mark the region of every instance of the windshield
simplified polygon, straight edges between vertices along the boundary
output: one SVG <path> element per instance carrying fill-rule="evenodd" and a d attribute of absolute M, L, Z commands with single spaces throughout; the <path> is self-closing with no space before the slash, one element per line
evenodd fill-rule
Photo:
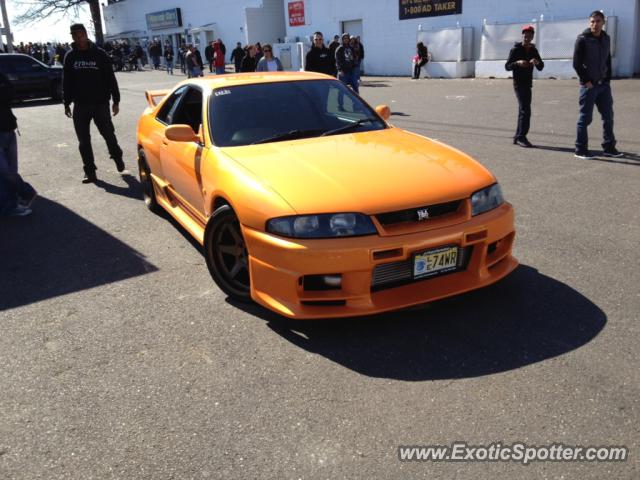
<path fill-rule="evenodd" d="M 368 131 L 386 128 L 385 124 L 369 106 L 339 81 L 323 80 L 306 80 L 300 81 L 254 84 L 219 89 L 212 92 L 209 109 L 211 134 L 214 144 L 221 147 L 238 146 L 259 143 L 265 143 L 326 135 Z"/>

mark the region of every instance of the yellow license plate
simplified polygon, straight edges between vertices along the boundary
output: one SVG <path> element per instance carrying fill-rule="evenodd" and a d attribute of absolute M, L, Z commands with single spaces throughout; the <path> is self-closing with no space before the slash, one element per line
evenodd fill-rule
<path fill-rule="evenodd" d="M 456 270 L 457 266 L 459 252 L 457 246 L 449 246 L 429 250 L 415 255 L 414 257 L 413 272 L 414 279 L 423 278 L 432 276 Z"/>

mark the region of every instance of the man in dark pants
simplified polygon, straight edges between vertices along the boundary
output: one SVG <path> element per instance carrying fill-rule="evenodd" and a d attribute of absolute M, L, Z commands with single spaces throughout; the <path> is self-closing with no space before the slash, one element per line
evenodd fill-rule
<path fill-rule="evenodd" d="M 577 38 L 574 49 L 573 66 L 579 78 L 580 83 L 579 110 L 579 118 L 577 124 L 577 135 L 575 145 L 575 156 L 579 158 L 593 158 L 588 149 L 588 134 L 587 129 L 592 120 L 594 104 L 599 109 L 603 122 L 603 139 L 602 146 L 606 157 L 621 157 L 625 155 L 616 149 L 616 141 L 613 130 L 613 101 L 610 84 L 612 72 L 611 65 L 610 38 L 603 29 L 605 22 L 604 14 L 599 11 L 593 11 L 589 18 L 589 28 L 583 31 Z"/>
<path fill-rule="evenodd" d="M 535 32 L 533 26 L 529 25 L 522 29 L 522 42 L 516 42 L 511 50 L 507 61 L 504 68 L 508 71 L 513 71 L 513 78 L 514 90 L 519 104 L 517 129 L 513 140 L 514 144 L 524 147 L 529 148 L 533 146 L 525 136 L 529 133 L 531 113 L 532 89 L 533 66 L 535 66 L 540 72 L 543 68 L 544 64 L 535 46 L 532 42 Z"/>
<path fill-rule="evenodd" d="M 64 60 L 63 83 L 65 114 L 73 120 L 85 173 L 83 183 L 94 183 L 97 179 L 90 134 L 90 123 L 92 119 L 106 142 L 110 156 L 115 162 L 118 172 L 122 172 L 125 167 L 122 157 L 123 153 L 117 141 L 109 110 L 109 100 L 113 99 L 112 111 L 114 116 L 118 114 L 120 97 L 117 81 L 107 54 L 88 40 L 86 29 L 82 24 L 75 24 L 70 27 L 73 40 L 72 50 L 67 53 Z M 73 114 L 69 105 L 74 102 Z"/>

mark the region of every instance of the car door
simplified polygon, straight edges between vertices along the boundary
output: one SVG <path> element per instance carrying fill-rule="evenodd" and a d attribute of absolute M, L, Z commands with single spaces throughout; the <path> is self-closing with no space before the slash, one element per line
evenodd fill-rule
<path fill-rule="evenodd" d="M 33 59 L 27 56 L 16 56 L 13 60 L 13 66 L 17 77 L 16 88 L 16 93 L 23 97 L 33 96 L 37 96 L 49 93 L 50 88 L 47 67 Z"/>
<path fill-rule="evenodd" d="M 203 220 L 205 213 L 202 180 L 200 171 L 202 160 L 205 156 L 204 147 L 200 142 L 177 142 L 169 140 L 164 136 L 160 150 L 160 161 L 165 178 L 174 194 L 172 200 L 180 204 L 186 212 L 197 218 L 199 214 Z M 195 133 L 199 133 L 202 124 L 203 104 L 203 95 L 201 90 L 194 86 L 188 86 L 186 91 L 180 98 L 166 119 L 168 125 L 185 124 L 190 125 Z"/>

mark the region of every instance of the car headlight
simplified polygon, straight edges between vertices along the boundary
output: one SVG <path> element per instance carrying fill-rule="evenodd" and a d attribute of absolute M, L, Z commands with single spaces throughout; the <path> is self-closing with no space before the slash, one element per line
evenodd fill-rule
<path fill-rule="evenodd" d="M 368 216 L 358 213 L 339 213 L 335 214 L 323 214 L 280 217 L 269 220 L 266 225 L 267 232 L 287 237 L 298 238 L 325 238 L 359 236 L 376 234 L 377 230 Z"/>
<path fill-rule="evenodd" d="M 472 217 L 496 208 L 504 203 L 504 199 L 499 184 L 497 183 L 473 193 L 471 197 L 472 211 Z"/>

